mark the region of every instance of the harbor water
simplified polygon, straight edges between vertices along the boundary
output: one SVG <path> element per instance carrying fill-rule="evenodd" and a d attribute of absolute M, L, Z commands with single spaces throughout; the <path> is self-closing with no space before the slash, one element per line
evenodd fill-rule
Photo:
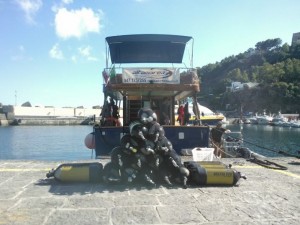
<path fill-rule="evenodd" d="M 247 124 L 237 124 L 233 125 L 226 125 L 226 129 L 228 129 L 233 132 L 242 132 L 244 146 L 250 149 L 255 152 L 265 156 L 277 157 L 283 156 L 282 154 L 278 154 L 279 151 L 285 152 L 289 154 L 300 156 L 299 152 L 300 150 L 300 128 L 283 127 L 267 125 Z"/>
<path fill-rule="evenodd" d="M 84 140 L 87 134 L 93 132 L 93 126 L 13 126 L 1 127 L 0 125 L 0 159 L 25 160 L 67 161 L 91 159 L 95 157 L 94 151 L 89 149 L 84 145 Z M 241 131 L 243 135 L 244 145 L 257 153 L 267 156 L 281 156 L 275 153 L 282 150 L 283 151 L 293 154 L 299 155 L 300 147 L 300 128 L 277 127 L 265 125 L 245 125 L 226 125 L 226 128 L 232 131 Z"/>

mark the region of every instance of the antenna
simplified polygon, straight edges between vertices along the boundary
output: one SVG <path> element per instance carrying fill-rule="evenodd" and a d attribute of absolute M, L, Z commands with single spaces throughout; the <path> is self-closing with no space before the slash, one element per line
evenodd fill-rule
<path fill-rule="evenodd" d="M 17 106 L 17 91 L 15 89 L 15 106 Z"/>
<path fill-rule="evenodd" d="M 194 38 L 192 38 L 192 49 L 191 60 L 190 65 L 191 63 L 191 68 L 193 68 L 193 57 L 194 43 Z"/>

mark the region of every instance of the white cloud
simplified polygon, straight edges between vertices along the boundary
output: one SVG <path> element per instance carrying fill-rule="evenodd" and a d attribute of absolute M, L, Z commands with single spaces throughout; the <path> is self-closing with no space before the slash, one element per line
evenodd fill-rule
<path fill-rule="evenodd" d="M 42 0 L 15 0 L 15 1 L 21 8 L 24 11 L 27 22 L 31 24 L 35 24 L 34 16 L 39 10 L 42 6 Z"/>
<path fill-rule="evenodd" d="M 85 47 L 84 48 L 82 47 L 81 47 L 78 49 L 81 55 L 87 57 L 90 55 L 91 47 L 89 46 Z"/>
<path fill-rule="evenodd" d="M 71 59 L 75 64 L 77 62 L 77 58 L 74 54 L 71 58 Z"/>
<path fill-rule="evenodd" d="M 62 0 L 61 2 L 55 3 L 54 3 L 52 7 L 51 6 L 52 11 L 56 13 L 58 10 L 66 5 L 72 4 L 73 2 L 73 0 Z"/>
<path fill-rule="evenodd" d="M 66 39 L 72 37 L 80 38 L 90 32 L 100 33 L 100 14 L 95 13 L 92 9 L 84 8 L 83 8 L 79 10 L 70 10 L 70 11 L 65 8 L 60 8 L 56 13 L 55 18 L 55 22 L 56 34 L 60 37 Z"/>
<path fill-rule="evenodd" d="M 62 0 L 63 3 L 67 5 L 68 4 L 74 3 L 73 2 L 73 0 Z"/>
<path fill-rule="evenodd" d="M 49 53 L 50 57 L 54 58 L 55 59 L 60 59 L 58 60 L 64 59 L 64 57 L 63 53 L 59 47 L 59 46 L 60 45 L 56 44 L 50 49 Z"/>
<path fill-rule="evenodd" d="M 99 60 L 95 57 L 91 55 L 91 47 L 89 46 L 85 46 L 87 47 L 82 47 L 78 48 L 78 50 L 81 56 L 82 56 L 88 60 L 89 61 L 97 61 Z"/>

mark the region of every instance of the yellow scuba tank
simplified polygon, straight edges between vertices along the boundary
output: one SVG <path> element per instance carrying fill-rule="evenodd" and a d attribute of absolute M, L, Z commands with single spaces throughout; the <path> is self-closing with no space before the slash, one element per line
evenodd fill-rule
<path fill-rule="evenodd" d="M 207 168 L 231 168 L 231 165 L 227 165 L 219 161 L 194 161 L 202 167 Z"/>
<path fill-rule="evenodd" d="M 189 182 L 198 185 L 234 185 L 238 182 L 240 178 L 242 178 L 246 179 L 246 177 L 242 175 L 241 174 L 241 173 L 222 163 L 214 162 L 204 162 L 186 161 L 188 162 L 184 162 L 185 167 L 190 171 Z"/>
<path fill-rule="evenodd" d="M 67 163 L 59 165 L 56 169 L 53 169 L 46 174 L 47 179 L 48 178 L 53 177 L 58 180 L 64 182 L 98 182 L 102 181 L 103 173 L 103 166 L 101 163 L 97 162 L 93 162 L 91 163 Z"/>

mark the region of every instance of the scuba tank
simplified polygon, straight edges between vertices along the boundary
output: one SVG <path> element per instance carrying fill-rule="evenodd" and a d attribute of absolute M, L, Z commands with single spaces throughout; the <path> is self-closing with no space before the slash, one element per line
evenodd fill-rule
<path fill-rule="evenodd" d="M 184 166 L 190 171 L 189 179 L 189 183 L 190 182 L 197 185 L 236 185 L 240 178 L 242 178 L 246 179 L 246 177 L 242 175 L 241 174 L 241 173 L 222 163 L 213 161 L 211 162 L 204 162 L 186 161 L 188 162 L 184 162 Z"/>
<path fill-rule="evenodd" d="M 230 163 L 229 165 L 227 165 L 219 161 L 195 161 L 198 165 L 199 163 L 199 166 L 206 168 L 231 168 L 231 167 Z"/>
<path fill-rule="evenodd" d="M 102 181 L 103 171 L 103 166 L 101 163 L 97 162 L 93 162 L 91 163 L 67 163 L 59 165 L 56 169 L 53 169 L 46 174 L 47 179 L 48 178 L 53 177 L 58 180 L 64 182 L 98 182 Z"/>

